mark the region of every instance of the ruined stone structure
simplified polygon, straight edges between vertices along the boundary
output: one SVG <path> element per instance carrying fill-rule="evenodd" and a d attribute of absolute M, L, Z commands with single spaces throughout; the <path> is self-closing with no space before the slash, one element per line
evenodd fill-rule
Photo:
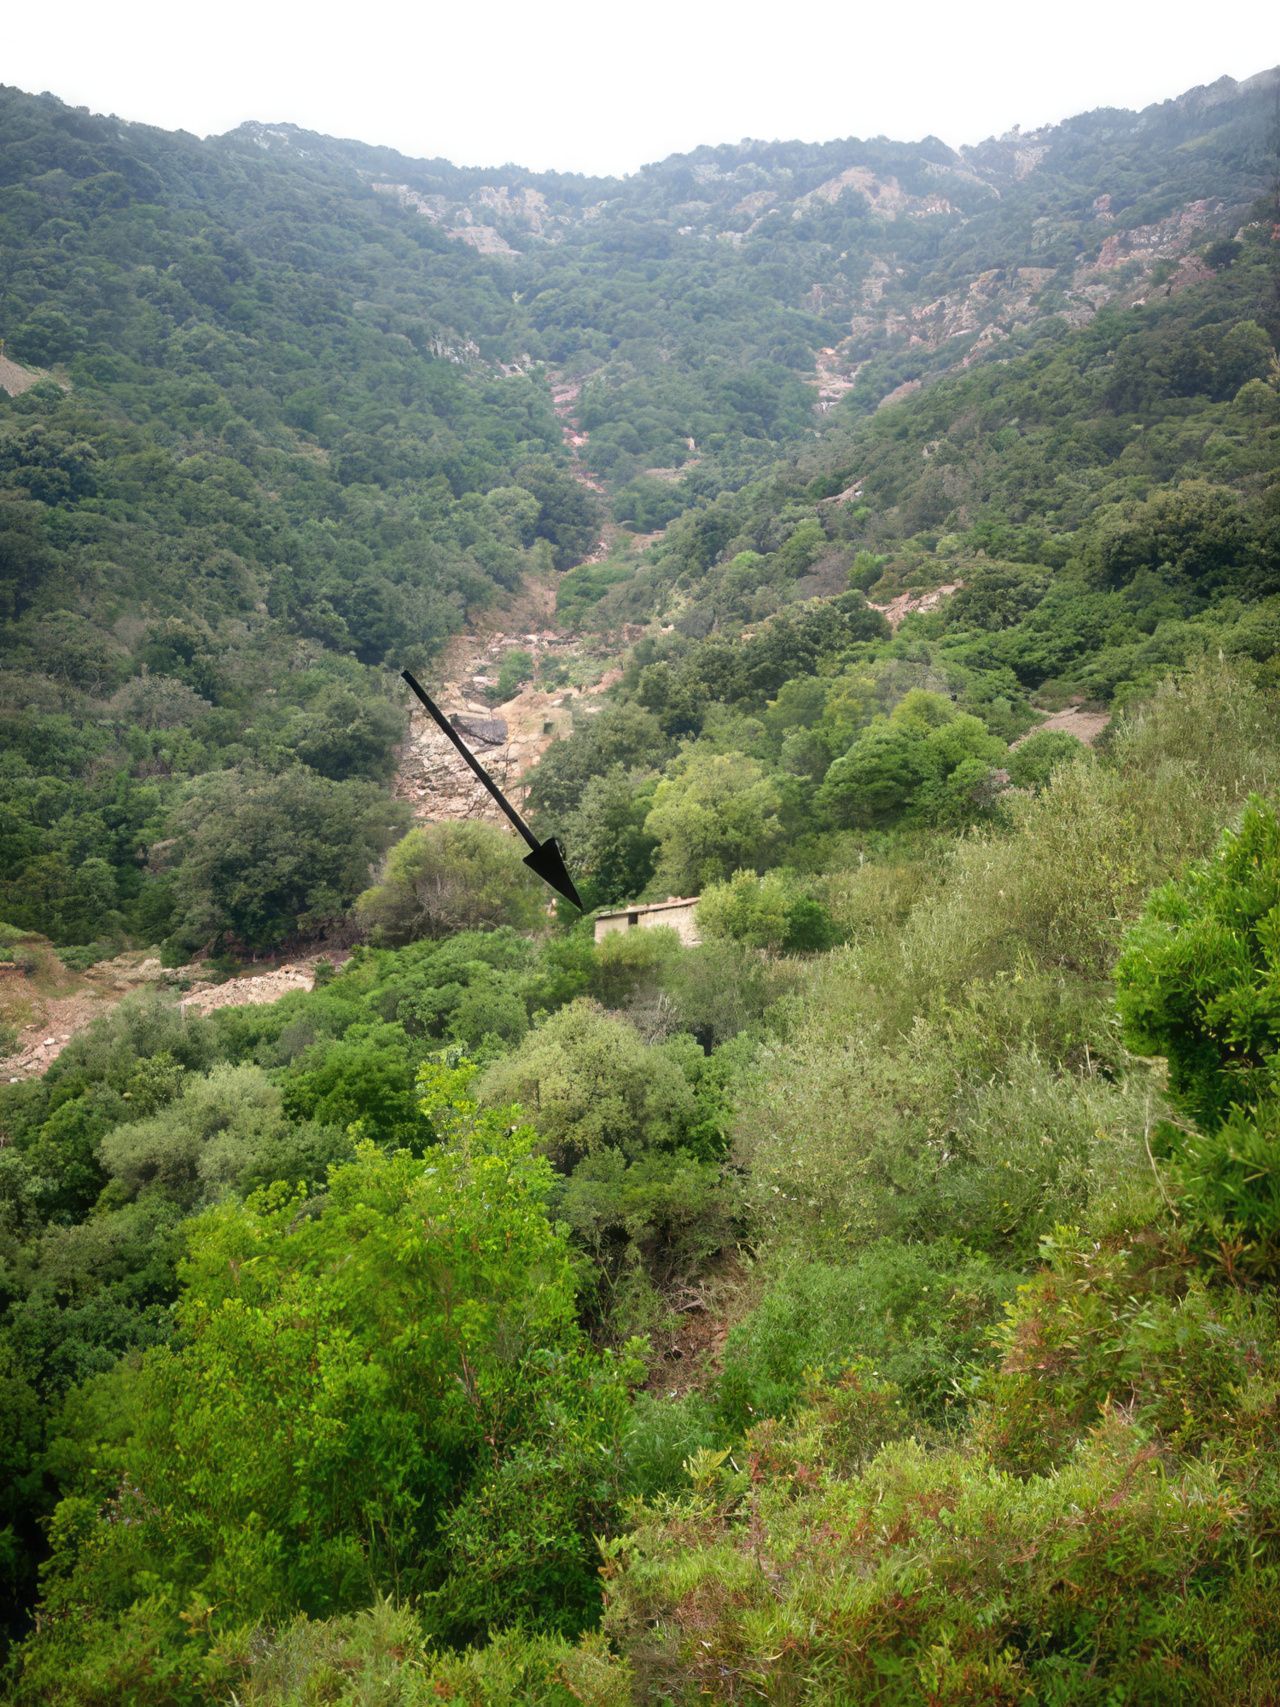
<path fill-rule="evenodd" d="M 696 928 L 695 911 L 700 897 L 672 898 L 665 901 L 604 912 L 595 917 L 594 938 L 598 943 L 607 936 L 639 928 L 667 927 L 675 930 L 684 944 L 692 946 L 701 942 Z"/>

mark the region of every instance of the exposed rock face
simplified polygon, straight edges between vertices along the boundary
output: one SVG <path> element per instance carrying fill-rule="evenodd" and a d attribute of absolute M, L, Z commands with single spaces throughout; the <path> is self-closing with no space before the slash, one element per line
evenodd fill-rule
<path fill-rule="evenodd" d="M 553 214 L 545 194 L 531 185 L 513 189 L 505 185 L 479 185 L 465 199 L 422 192 L 406 184 L 377 181 L 369 186 L 376 193 L 392 197 L 402 206 L 439 225 L 445 234 L 489 255 L 514 255 L 520 253 L 485 215 L 507 226 L 527 230 L 532 236 L 544 238 L 557 234 L 556 228 L 568 223 L 565 216 Z"/>
<path fill-rule="evenodd" d="M 793 217 L 798 217 L 816 201 L 833 204 L 849 191 L 859 193 L 873 210 L 891 217 L 908 216 L 923 217 L 939 214 L 954 214 L 957 210 L 945 196 L 937 193 L 924 196 L 909 195 L 892 175 L 882 178 L 867 166 L 851 166 L 797 200 Z"/>
<path fill-rule="evenodd" d="M 358 167 L 374 191 L 495 260 L 554 244 L 619 210 L 653 232 L 658 245 L 717 242 L 741 251 L 782 241 L 793 222 L 805 223 L 809 273 L 797 301 L 829 323 L 844 318 L 848 333 L 817 353 L 813 377 L 818 411 L 828 410 L 880 368 L 875 358 L 903 350 L 919 350 L 931 375 L 998 356 L 1005 337 L 1042 317 L 1058 316 L 1079 327 L 1111 301 L 1132 303 L 1153 288 L 1180 290 L 1197 278 L 1195 251 L 1216 232 L 1230 232 L 1265 184 L 1250 160 L 1248 139 L 1271 99 L 1279 74 L 1269 71 L 1239 84 L 1226 78 L 1140 112 L 1105 111 L 955 149 L 932 137 L 913 144 L 849 139 L 810 148 L 748 141 L 648 165 L 629 179 L 599 179 L 569 195 L 560 181 L 507 168 L 488 183 L 431 162 L 391 161 L 377 173 Z M 1163 167 L 1180 149 L 1216 148 L 1215 196 L 1187 201 L 1157 221 L 1138 222 L 1138 212 L 1189 176 Z M 1011 251 L 1011 232 L 1028 265 L 961 274 L 969 256 Z M 258 127 L 252 138 L 263 148 L 323 144 L 286 128 Z M 572 451 L 585 449 L 585 436 L 572 418 L 573 392 L 565 386 L 555 398 Z M 1102 181 L 1078 198 L 1081 161 L 1100 159 Z M 926 257 L 904 231 L 922 220 L 936 238 Z M 1114 146 L 1116 183 L 1106 183 L 1105 158 Z"/>
<path fill-rule="evenodd" d="M 24 367 L 0 353 L 0 390 L 12 398 L 16 398 L 41 380 L 49 377 L 44 371 Z"/>
<path fill-rule="evenodd" d="M 180 1008 L 204 1015 L 225 1007 L 239 1007 L 273 1002 L 288 994 L 313 989 L 315 981 L 315 966 L 311 961 L 285 965 L 260 974 L 230 979 L 224 983 L 194 990 L 180 1000 Z"/>
<path fill-rule="evenodd" d="M 958 580 L 924 592 L 905 592 L 883 604 L 871 604 L 871 608 L 880 611 L 885 617 L 891 629 L 896 629 L 908 615 L 937 609 L 944 600 L 956 592 L 964 584 Z"/>
<path fill-rule="evenodd" d="M 503 718 L 486 718 L 469 713 L 463 714 L 454 714 L 449 720 L 451 724 L 466 741 L 489 747 L 505 745 L 508 739 L 508 726 Z M 475 681 L 480 682 L 483 678 L 476 677 Z"/>

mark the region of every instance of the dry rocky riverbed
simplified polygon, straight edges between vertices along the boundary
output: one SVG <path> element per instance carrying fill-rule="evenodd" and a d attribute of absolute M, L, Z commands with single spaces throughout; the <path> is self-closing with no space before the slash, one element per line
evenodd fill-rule
<path fill-rule="evenodd" d="M 197 968 L 165 970 L 157 957 L 143 953 L 125 954 L 76 976 L 64 969 L 51 948 L 37 949 L 41 963 L 33 979 L 8 981 L 0 993 L 0 1017 L 20 1026 L 18 1048 L 0 1061 L 0 1084 L 13 1083 L 42 1074 L 76 1034 L 129 994 L 147 987 L 175 992 L 180 1009 L 205 1015 L 224 1007 L 238 1007 L 273 1002 L 292 992 L 312 989 L 317 961 L 326 960 L 337 967 L 347 959 L 346 951 L 324 951 L 306 959 L 278 964 L 218 983 L 203 981 L 184 985 Z"/>

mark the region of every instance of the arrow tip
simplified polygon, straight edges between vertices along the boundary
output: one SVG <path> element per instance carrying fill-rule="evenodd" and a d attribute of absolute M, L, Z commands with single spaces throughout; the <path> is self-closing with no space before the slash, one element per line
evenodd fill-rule
<path fill-rule="evenodd" d="M 549 838 L 525 857 L 523 863 L 558 893 L 570 902 L 581 912 L 584 908 L 566 866 L 562 847 L 555 838 Z"/>

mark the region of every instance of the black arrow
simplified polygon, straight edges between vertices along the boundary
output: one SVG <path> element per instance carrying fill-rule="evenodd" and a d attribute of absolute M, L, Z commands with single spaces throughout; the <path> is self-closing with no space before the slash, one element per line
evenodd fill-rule
<path fill-rule="evenodd" d="M 464 744 L 455 729 L 407 669 L 401 675 L 439 728 L 448 738 L 532 851 L 524 859 L 524 864 L 582 912 L 583 906 L 566 866 L 562 847 L 554 837 L 540 843 L 491 778 Z"/>

